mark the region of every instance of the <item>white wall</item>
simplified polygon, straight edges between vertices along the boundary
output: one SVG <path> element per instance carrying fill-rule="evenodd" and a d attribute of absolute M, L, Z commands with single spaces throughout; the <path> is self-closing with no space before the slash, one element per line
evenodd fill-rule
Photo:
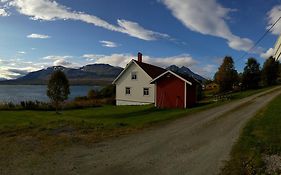
<path fill-rule="evenodd" d="M 149 83 L 152 80 L 140 67 L 135 64 L 137 63 L 132 63 L 118 80 L 117 79 L 116 86 L 116 104 L 119 105 L 138 105 L 149 104 L 154 103 L 154 85 Z M 143 93 L 143 88 L 149 88 L 149 96 L 144 96 Z M 125 88 L 130 86 L 131 90 L 131 94 L 126 96 L 125 92 Z M 137 72 L 137 80 L 132 80 L 131 77 L 131 73 L 133 72 Z"/>

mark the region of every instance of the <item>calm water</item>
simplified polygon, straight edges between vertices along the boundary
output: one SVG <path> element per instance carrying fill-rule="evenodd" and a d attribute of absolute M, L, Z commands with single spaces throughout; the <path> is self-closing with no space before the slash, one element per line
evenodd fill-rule
<path fill-rule="evenodd" d="M 36 101 L 34 100 L 42 101 L 46 102 L 49 101 L 48 97 L 46 96 L 46 92 L 47 86 L 43 85 L 0 85 L 0 103 L 7 102 L 20 103 L 18 102 L 25 101 L 29 101 L 27 100 Z M 98 90 L 102 88 L 99 86 L 71 86 L 70 89 L 71 95 L 70 93 L 69 99 L 73 99 L 78 96 L 86 96 L 88 92 L 90 89 L 94 89 Z"/>

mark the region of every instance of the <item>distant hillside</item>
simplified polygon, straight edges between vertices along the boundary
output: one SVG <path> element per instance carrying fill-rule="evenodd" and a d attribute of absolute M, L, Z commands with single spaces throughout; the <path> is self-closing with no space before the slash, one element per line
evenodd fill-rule
<path fill-rule="evenodd" d="M 42 85 L 47 84 L 47 82 L 52 73 L 56 70 L 60 70 L 64 72 L 72 85 L 103 85 L 110 84 L 119 74 L 123 69 L 124 68 L 116 67 L 106 64 L 91 64 L 93 65 L 88 65 L 77 69 L 73 68 L 68 68 L 61 66 L 57 66 L 51 67 L 37 71 L 29 73 L 26 75 L 15 80 L 9 80 L 1 81 L 0 84 L 25 84 Z"/>
<path fill-rule="evenodd" d="M 166 69 L 180 74 L 187 75 L 196 79 L 202 82 L 204 82 L 208 80 L 203 77 L 193 72 L 188 68 L 184 66 L 182 67 L 181 68 L 175 65 L 173 65 L 166 68 Z"/>
<path fill-rule="evenodd" d="M 0 84 L 23 85 L 43 85 L 47 84 L 48 80 L 53 72 L 56 70 L 60 70 L 64 72 L 72 85 L 106 85 L 111 84 L 114 79 L 120 74 L 123 68 L 119 67 L 115 67 L 108 64 L 90 64 L 92 65 L 87 65 L 80 68 L 68 68 L 61 66 L 55 66 L 33 72 L 31 72 L 24 76 L 14 80 L 0 80 Z M 180 68 L 174 65 L 167 67 L 167 69 L 175 72 L 193 77 L 200 81 L 204 82 L 207 80 L 199 75 L 194 73 L 188 68 L 184 66 Z"/>

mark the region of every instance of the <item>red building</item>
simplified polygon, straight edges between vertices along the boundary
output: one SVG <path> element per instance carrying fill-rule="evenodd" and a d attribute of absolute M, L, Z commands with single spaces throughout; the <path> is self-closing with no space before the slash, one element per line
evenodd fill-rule
<path fill-rule="evenodd" d="M 193 78 L 182 75 L 177 74 L 171 71 L 166 71 L 151 81 L 151 83 L 155 84 L 156 89 L 155 106 L 161 108 L 184 108 L 191 107 L 195 105 L 197 100 L 197 88 L 201 84 Z"/>

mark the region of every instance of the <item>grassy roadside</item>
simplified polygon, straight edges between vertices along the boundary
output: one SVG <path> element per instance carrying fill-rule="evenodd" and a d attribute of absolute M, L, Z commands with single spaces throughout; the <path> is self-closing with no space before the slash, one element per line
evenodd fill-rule
<path fill-rule="evenodd" d="M 60 116 L 51 111 L 0 111 L 0 135 L 5 135 L 32 134 L 36 133 L 38 136 L 41 132 L 44 135 L 49 135 L 54 133 L 65 136 L 69 135 L 73 136 L 74 134 L 87 136 L 92 141 L 97 141 L 106 137 L 116 136 L 129 133 L 164 121 L 171 120 L 184 116 L 185 116 L 227 103 L 228 101 L 219 102 L 200 105 L 194 108 L 184 110 L 178 109 L 168 110 L 155 108 L 151 105 L 147 106 L 108 106 L 75 110 L 66 110 Z M 239 92 L 232 95 L 233 100 L 241 99 L 266 90 L 271 88 L 266 88 L 262 89 Z"/>
<path fill-rule="evenodd" d="M 165 124 L 169 120 L 173 120 L 180 117 L 189 115 L 230 102 L 231 101 L 221 101 L 223 102 L 212 103 L 185 110 L 163 110 L 157 109 L 152 106 L 106 106 L 102 107 L 77 110 L 66 110 L 60 115 L 56 115 L 55 112 L 47 111 L 0 111 L 0 174 L 9 174 L 16 166 L 20 169 L 29 170 L 37 166 L 38 162 L 44 162 L 49 160 L 50 156 L 62 151 L 65 149 L 70 149 L 77 146 L 88 147 L 92 147 L 93 143 L 98 142 L 104 139 L 116 137 L 126 134 L 130 134 L 147 127 Z M 268 89 L 252 91 L 247 92 L 237 93 L 235 99 L 239 99 Z M 17 174 L 25 174 L 23 173 L 14 173 Z"/>
<path fill-rule="evenodd" d="M 280 95 L 270 103 L 267 107 L 262 110 L 253 118 L 248 122 L 246 126 L 243 130 L 241 135 L 237 142 L 233 148 L 231 154 L 231 159 L 227 162 L 225 166 L 222 170 L 221 174 L 281 174 L 281 112 L 281 95 Z"/>

